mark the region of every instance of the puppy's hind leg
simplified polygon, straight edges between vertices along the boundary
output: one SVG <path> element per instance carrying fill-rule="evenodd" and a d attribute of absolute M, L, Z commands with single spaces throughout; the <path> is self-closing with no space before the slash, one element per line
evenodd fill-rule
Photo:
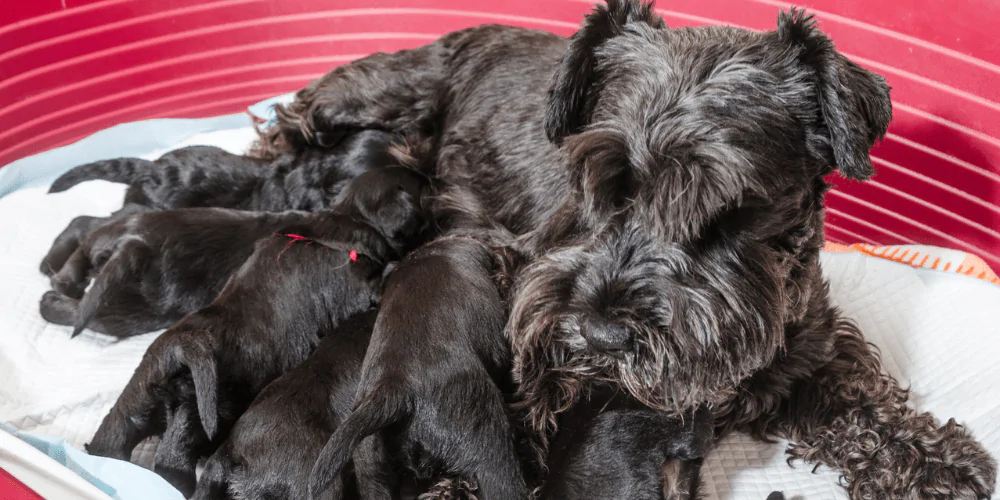
<path fill-rule="evenodd" d="M 196 487 L 196 466 L 201 454 L 209 447 L 209 440 L 202 429 L 197 413 L 195 403 L 191 401 L 182 403 L 171 411 L 168 411 L 166 431 L 163 435 L 155 456 L 153 470 L 165 479 L 187 497 L 191 497 Z"/>
<path fill-rule="evenodd" d="M 54 290 L 50 290 L 43 295 L 40 304 L 40 313 L 43 319 L 50 323 L 65 326 L 71 326 L 75 324 L 79 301 L 64 295 Z"/>
<path fill-rule="evenodd" d="M 82 298 L 90 280 L 88 275 L 92 267 L 89 252 L 84 248 L 78 246 L 55 274 L 50 276 L 50 284 L 52 289 L 64 295 L 78 300 Z"/>
<path fill-rule="evenodd" d="M 356 478 L 361 499 L 370 500 L 392 500 L 398 497 L 399 479 L 398 474 L 393 464 L 381 432 L 378 432 L 364 439 L 353 454 Z"/>
<path fill-rule="evenodd" d="M 96 433 L 86 448 L 89 454 L 129 461 L 133 449 L 147 437 L 163 434 L 166 428 L 166 408 L 168 403 L 173 404 L 168 384 L 186 369 L 178 358 L 176 346 L 182 339 L 167 331 L 152 343 L 113 407 L 101 423 Z"/>
<path fill-rule="evenodd" d="M 105 294 L 109 292 L 120 293 L 126 289 L 132 280 L 141 275 L 151 256 L 151 252 L 148 246 L 136 239 L 127 241 L 118 248 L 105 264 L 90 290 L 82 297 L 72 335 L 74 337 L 82 332 L 105 304 Z M 122 337 L 143 332 L 125 331 L 108 331 L 103 332 L 117 336 Z"/>
<path fill-rule="evenodd" d="M 464 478 L 469 478 L 478 489 L 476 495 L 479 500 L 523 500 L 528 498 L 528 491 L 514 443 L 514 431 L 507 418 L 502 395 L 497 387 L 487 379 L 458 379 L 440 390 L 444 400 L 432 403 L 440 406 L 426 419 L 419 423 L 426 444 L 435 454 L 439 453 L 445 463 L 451 464 L 455 473 Z"/>
<path fill-rule="evenodd" d="M 230 446 L 225 445 L 215 452 L 207 462 L 201 476 L 198 480 L 196 488 L 191 500 L 227 500 L 231 498 L 229 491 L 229 481 L 234 467 L 232 461 Z"/>
<path fill-rule="evenodd" d="M 40 264 L 40 271 L 45 275 L 50 277 L 59 271 L 78 247 L 82 239 L 91 231 L 107 222 L 109 218 L 86 216 L 79 216 L 74 219 L 55 240 L 49 251 Z"/>

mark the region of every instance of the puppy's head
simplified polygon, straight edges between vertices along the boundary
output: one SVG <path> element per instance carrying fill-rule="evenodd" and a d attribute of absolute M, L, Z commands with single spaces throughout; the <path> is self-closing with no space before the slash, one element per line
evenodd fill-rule
<path fill-rule="evenodd" d="M 547 414 L 573 402 L 583 378 L 615 380 L 643 402 L 661 409 L 679 409 L 726 399 L 741 381 L 770 362 L 783 344 L 783 325 L 803 313 L 815 273 L 822 232 L 823 176 L 836 169 L 851 179 L 864 180 L 874 173 L 867 151 L 885 132 L 892 113 L 886 81 L 856 65 L 835 51 L 831 42 L 802 13 L 781 14 L 776 31 L 758 32 L 718 27 L 668 29 L 645 3 L 614 1 L 595 9 L 572 39 L 553 81 L 546 116 L 547 134 L 561 146 L 569 163 L 573 192 L 565 207 L 536 234 L 539 258 L 521 273 L 509 325 L 515 343 L 516 369 L 528 406 L 537 406 L 535 425 L 555 422 Z"/>
<path fill-rule="evenodd" d="M 429 178 L 408 167 L 393 166 L 365 172 L 350 182 L 338 198 L 335 206 L 344 213 L 355 214 L 369 223 L 391 242 L 400 247 L 413 248 L 425 238 L 430 225 L 430 216 L 427 209 L 430 190 Z"/>

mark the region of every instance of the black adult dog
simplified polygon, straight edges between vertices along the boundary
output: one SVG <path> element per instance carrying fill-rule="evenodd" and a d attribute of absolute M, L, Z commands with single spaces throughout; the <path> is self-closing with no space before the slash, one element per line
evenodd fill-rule
<path fill-rule="evenodd" d="M 402 260 L 387 279 L 380 311 L 361 373 L 357 406 L 330 439 L 314 465 L 310 489 L 313 498 L 322 498 L 353 455 L 356 462 L 376 463 L 371 456 L 393 456 L 393 468 L 410 470 L 417 479 L 429 480 L 445 474 L 468 478 L 478 486 L 477 496 L 481 500 L 524 500 L 528 494 L 500 386 L 510 376 L 510 349 L 503 332 L 505 309 L 492 275 L 501 267 L 495 255 L 481 242 L 453 236 L 425 245 Z M 365 500 L 398 498 L 399 476 L 373 474 L 356 467 L 358 487 Z"/>
<path fill-rule="evenodd" d="M 335 429 L 341 424 L 354 406 L 362 364 L 378 311 L 373 309 L 343 321 L 323 339 L 307 360 L 266 387 L 236 423 L 226 441 L 207 462 L 193 498 L 197 500 L 218 500 L 236 498 L 243 500 L 290 499 L 307 499 L 310 473 L 317 457 Z M 342 491 L 346 478 L 335 478 L 336 485 L 325 498 L 336 500 L 344 497 L 333 493 Z"/>
<path fill-rule="evenodd" d="M 282 229 L 279 234 L 258 240 L 250 257 L 231 277 L 218 297 L 208 306 L 184 318 L 153 342 L 124 390 L 87 448 L 93 454 L 128 460 L 133 448 L 146 437 L 163 434 L 153 468 L 188 496 L 195 486 L 195 465 L 199 457 L 210 455 L 224 440 L 234 422 L 266 385 L 306 359 L 322 337 L 335 330 L 341 320 L 369 309 L 378 303 L 384 273 L 392 262 L 421 241 L 426 220 L 422 207 L 423 186 L 417 185 L 417 192 L 408 192 L 397 181 L 378 183 L 373 180 L 357 184 L 370 193 L 357 193 L 359 199 L 382 193 L 377 211 L 364 217 L 357 214 L 317 213 L 314 219 Z M 368 174 L 386 174 L 388 169 Z"/>
<path fill-rule="evenodd" d="M 258 239 L 295 224 L 333 224 L 347 216 L 356 216 L 371 223 L 397 252 L 408 246 L 429 221 L 412 216 L 413 210 L 419 210 L 428 183 L 422 175 L 404 167 L 387 167 L 364 173 L 342 193 L 335 208 L 312 213 L 297 211 L 275 213 L 209 208 L 198 208 L 138 213 L 114 220 L 89 233 L 60 271 L 51 277 L 53 289 L 42 297 L 40 308 L 42 317 L 52 323 L 74 326 L 73 337 L 86 328 L 120 338 L 168 327 L 185 316 L 209 304 L 219 293 L 229 277 L 251 254 Z M 83 292 L 95 274 L 93 288 Z"/>
<path fill-rule="evenodd" d="M 257 211 L 318 210 L 331 206 L 350 180 L 365 172 L 393 164 L 388 150 L 392 144 L 402 142 L 394 134 L 372 130 L 353 133 L 333 149 L 313 148 L 282 155 L 267 161 L 252 156 L 234 155 L 216 147 L 194 146 L 172 151 L 152 162 L 136 158 L 121 158 L 91 163 L 73 168 L 57 179 L 50 188 L 50 194 L 65 191 L 84 181 L 100 179 L 129 185 L 122 209 L 108 217 L 79 216 L 57 237 L 39 268 L 46 275 L 56 274 L 87 234 L 112 220 L 141 211 L 201 207 L 215 207 Z"/>
<path fill-rule="evenodd" d="M 542 451 L 556 429 L 557 413 L 571 407 L 590 378 L 610 379 L 652 408 L 679 412 L 708 403 L 715 409 L 719 435 L 740 428 L 761 437 L 790 438 L 790 455 L 840 470 L 852 498 L 985 499 L 993 493 L 997 463 L 963 426 L 912 410 L 899 383 L 882 372 L 879 355 L 831 303 L 818 261 L 823 235 L 824 176 L 835 170 L 859 182 L 874 174 L 868 151 L 886 131 L 892 112 L 887 82 L 838 53 L 829 39 L 801 12 L 780 15 L 776 31 L 756 32 L 726 27 L 669 29 L 649 5 L 635 1 L 610 0 L 587 16 L 581 29 L 569 40 L 546 33 L 500 26 L 485 26 L 452 33 L 433 43 L 405 52 L 376 54 L 338 68 L 306 87 L 279 115 L 259 149 L 273 153 L 332 143 L 344 131 L 367 127 L 432 138 L 436 175 L 487 216 L 516 234 L 529 263 L 517 275 L 509 327 L 521 397 Z"/>

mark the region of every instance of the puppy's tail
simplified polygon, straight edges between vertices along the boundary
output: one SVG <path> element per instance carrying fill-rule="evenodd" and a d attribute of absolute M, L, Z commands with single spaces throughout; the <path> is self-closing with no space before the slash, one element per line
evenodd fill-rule
<path fill-rule="evenodd" d="M 316 499 L 328 489 L 350 459 L 353 451 L 363 439 L 390 425 L 399 422 L 410 413 L 410 402 L 390 388 L 377 386 L 369 392 L 332 436 L 321 452 L 312 470 L 309 488 L 311 498 Z"/>
<path fill-rule="evenodd" d="M 100 271 L 92 286 L 80 301 L 75 323 L 71 338 L 79 335 L 96 315 L 104 303 L 104 296 L 108 291 L 121 290 L 129 285 L 129 280 L 140 274 L 150 257 L 150 250 L 145 244 L 138 240 L 128 240 L 117 250 Z"/>
<path fill-rule="evenodd" d="M 200 342 L 186 344 L 181 350 L 180 356 L 183 363 L 187 365 L 191 373 L 195 388 L 195 393 L 199 415 L 204 430 L 209 439 L 213 439 L 218 429 L 218 399 L 217 395 L 218 383 L 218 373 L 216 360 L 212 351 L 206 343 Z"/>
<path fill-rule="evenodd" d="M 114 159 L 99 161 L 75 167 L 62 175 L 54 181 L 50 188 L 49 193 L 56 193 L 65 191 L 82 182 L 93 180 L 106 180 L 112 182 L 132 185 L 138 182 L 144 173 L 154 171 L 152 162 L 137 158 L 118 158 Z"/>

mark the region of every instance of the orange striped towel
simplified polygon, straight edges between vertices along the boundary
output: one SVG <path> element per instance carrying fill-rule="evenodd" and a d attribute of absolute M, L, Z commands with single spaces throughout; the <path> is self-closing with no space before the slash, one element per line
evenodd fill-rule
<path fill-rule="evenodd" d="M 910 245 L 878 246 L 867 244 L 844 245 L 831 242 L 827 242 L 824 247 L 825 251 L 838 253 L 857 252 L 871 256 L 886 259 L 916 267 L 958 273 L 975 277 L 979 279 L 1000 285 L 1000 279 L 994 271 L 978 256 L 962 251 L 923 245 Z"/>

